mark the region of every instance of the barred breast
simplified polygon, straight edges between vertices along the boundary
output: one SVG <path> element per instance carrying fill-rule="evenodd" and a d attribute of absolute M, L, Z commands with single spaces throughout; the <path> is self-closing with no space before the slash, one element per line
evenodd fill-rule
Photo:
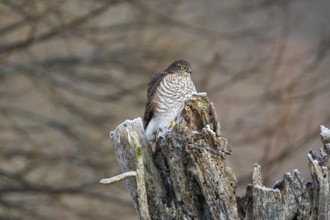
<path fill-rule="evenodd" d="M 189 75 L 185 76 L 181 74 L 182 75 L 174 74 L 168 74 L 160 84 L 158 89 L 155 95 L 155 100 L 157 104 L 155 110 L 155 115 L 157 116 L 162 115 L 163 121 L 166 125 L 173 121 L 183 106 L 185 96 L 190 95 L 196 92 L 195 87 Z"/>

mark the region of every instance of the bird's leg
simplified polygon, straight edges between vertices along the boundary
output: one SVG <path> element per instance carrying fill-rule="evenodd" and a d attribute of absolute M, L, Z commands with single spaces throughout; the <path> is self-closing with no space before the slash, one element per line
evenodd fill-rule
<path fill-rule="evenodd" d="M 171 120 L 169 127 L 168 125 L 168 129 L 169 129 L 173 128 L 175 123 L 172 121 Z"/>

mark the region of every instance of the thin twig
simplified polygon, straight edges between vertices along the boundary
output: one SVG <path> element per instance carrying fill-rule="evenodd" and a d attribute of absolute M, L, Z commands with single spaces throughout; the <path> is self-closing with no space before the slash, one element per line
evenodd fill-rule
<path fill-rule="evenodd" d="M 100 183 L 105 184 L 112 184 L 118 182 L 119 182 L 128 178 L 136 177 L 137 173 L 136 171 L 128 171 L 130 172 L 126 172 L 110 178 L 105 178 L 100 180 Z"/>

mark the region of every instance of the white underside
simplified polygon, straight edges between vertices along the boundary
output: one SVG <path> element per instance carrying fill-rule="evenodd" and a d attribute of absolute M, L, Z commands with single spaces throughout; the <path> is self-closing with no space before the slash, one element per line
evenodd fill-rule
<path fill-rule="evenodd" d="M 156 117 L 152 118 L 148 125 L 146 129 L 146 135 L 148 139 L 151 143 L 155 142 L 156 135 L 160 126 L 167 128 L 171 125 L 171 122 L 175 123 L 175 118 L 177 114 L 176 115 L 173 111 L 172 115 L 171 113 Z"/>

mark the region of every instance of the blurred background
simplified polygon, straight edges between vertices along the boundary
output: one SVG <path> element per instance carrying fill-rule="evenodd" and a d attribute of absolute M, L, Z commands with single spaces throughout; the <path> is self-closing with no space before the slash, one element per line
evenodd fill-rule
<path fill-rule="evenodd" d="M 244 195 L 254 163 L 262 164 L 265 184 L 271 187 L 276 179 L 282 178 L 283 174 L 298 168 L 306 179 L 310 179 L 307 164 L 307 150 L 320 148 L 319 125 L 330 126 L 330 55 L 330 1 L 280 0 L 219 1 L 215 0 L 197 1 L 170 0 L 166 1 L 84 0 L 0 0 L 0 219 L 138 219 L 123 182 L 108 187 L 97 183 L 101 178 L 115 175 L 120 173 L 108 134 L 124 120 L 143 116 L 148 79 L 153 73 L 164 70 L 175 59 L 186 59 L 192 64 L 194 81 L 198 91 L 206 92 L 215 105 L 223 136 L 228 138 L 234 152 L 227 159 L 238 180 L 238 194 Z"/>

